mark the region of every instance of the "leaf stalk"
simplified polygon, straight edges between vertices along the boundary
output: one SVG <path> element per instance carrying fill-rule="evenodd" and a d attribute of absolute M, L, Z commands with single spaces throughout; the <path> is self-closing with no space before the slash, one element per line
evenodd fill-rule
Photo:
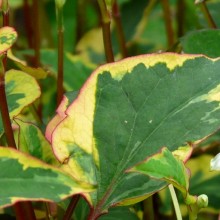
<path fill-rule="evenodd" d="M 64 34 L 63 17 L 63 6 L 60 6 L 60 8 L 56 2 L 57 25 L 58 27 L 57 33 L 58 31 L 58 64 L 57 89 L 57 106 L 59 105 L 63 97 L 64 91 L 63 85 L 64 77 L 64 70 L 63 72 L 64 64 L 63 60 L 64 52 L 64 46 L 63 48 L 64 40 Z"/>
<path fill-rule="evenodd" d="M 169 184 L 168 188 L 169 186 L 169 188 L 173 203 L 177 219 L 178 220 L 182 220 L 182 217 L 179 205 L 176 194 L 174 188 L 172 184 Z"/>
<path fill-rule="evenodd" d="M 81 195 L 76 195 L 72 197 L 68 207 L 64 215 L 63 220 L 71 220 L 72 215 L 79 200 L 80 196 Z"/>

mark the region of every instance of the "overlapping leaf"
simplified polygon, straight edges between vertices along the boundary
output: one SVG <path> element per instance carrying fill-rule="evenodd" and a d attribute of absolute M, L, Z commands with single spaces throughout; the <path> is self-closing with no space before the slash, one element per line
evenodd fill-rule
<path fill-rule="evenodd" d="M 161 152 L 158 153 L 151 157 L 150 157 L 145 161 L 144 162 L 137 165 L 128 171 L 131 172 L 140 172 L 150 176 L 154 178 L 163 179 L 164 179 L 178 188 L 182 191 L 186 191 L 188 190 L 189 182 L 189 174 L 186 169 L 182 161 L 175 158 L 170 151 L 166 148 L 162 148 Z"/>
<path fill-rule="evenodd" d="M 1 166 L 0 177 L 0 206 L 3 207 L 14 204 L 19 201 L 30 200 L 38 200 L 55 201 L 57 202 L 73 194 L 79 193 L 87 191 L 92 191 L 94 187 L 93 186 L 75 181 L 71 176 L 61 170 L 46 164 L 39 160 L 35 158 L 10 148 L 0 147 L 0 162 Z"/>
<path fill-rule="evenodd" d="M 26 73 L 27 73 L 32 76 L 36 79 L 42 79 L 46 78 L 47 74 L 48 74 L 45 70 L 40 67 L 36 68 L 28 66 L 27 67 L 26 61 L 18 59 L 19 58 L 15 57 L 11 51 L 10 49 L 7 54 L 7 58 L 8 58 L 21 70 Z"/>
<path fill-rule="evenodd" d="M 180 39 L 181 45 L 185 53 L 199 54 L 203 54 L 213 58 L 219 57 L 220 55 L 220 47 L 218 43 L 220 39 L 220 30 L 215 29 L 217 30 L 212 29 L 212 30 L 205 29 L 203 30 L 195 31 L 190 33 L 186 35 Z"/>
<path fill-rule="evenodd" d="M 15 116 L 19 114 L 23 109 L 25 107 L 29 105 L 33 102 L 39 97 L 41 93 L 40 88 L 36 80 L 31 76 L 21 71 L 15 70 L 11 70 L 7 71 L 5 77 L 6 89 L 6 93 L 8 105 L 11 120 L 14 116 Z M 2 134 L 3 130 L 3 126 L 1 116 L 0 118 L 0 134 Z"/>
<path fill-rule="evenodd" d="M 6 93 L 8 104 L 10 116 L 11 118 L 19 114 L 24 107 L 30 104 L 36 100 L 40 95 L 40 88 L 38 84 L 34 78 L 25 73 L 21 71 L 15 70 L 9 70 L 6 74 L 5 78 L 6 84 Z"/>
<path fill-rule="evenodd" d="M 124 172 L 136 164 L 159 151 L 163 146 L 167 146 L 170 151 L 174 151 L 188 141 L 196 141 L 213 132 L 220 127 L 220 78 L 219 74 L 220 66 L 220 61 L 208 59 L 206 57 L 189 55 L 181 55 L 169 54 L 157 54 L 134 57 L 113 64 L 109 64 L 98 68 L 86 82 L 75 101 L 65 110 L 65 115 L 58 124 L 54 124 L 50 136 L 55 154 L 60 161 L 65 164 L 68 168 L 78 179 L 92 183 L 98 182 L 98 188 L 96 192 L 86 197 L 95 208 L 92 214 L 94 219 L 111 206 L 118 204 L 129 204 L 142 200 L 167 185 L 163 182 L 154 180 L 140 174 Z M 185 154 L 186 159 L 190 155 Z"/>
<path fill-rule="evenodd" d="M 29 154 L 47 163 L 47 164 L 58 165 L 58 162 L 55 157 L 53 153 L 52 149 L 50 145 L 38 127 L 33 124 L 29 123 L 26 123 L 21 120 L 16 118 L 15 121 L 18 125 L 19 126 L 18 143 L 18 149 L 22 152 L 28 153 Z"/>

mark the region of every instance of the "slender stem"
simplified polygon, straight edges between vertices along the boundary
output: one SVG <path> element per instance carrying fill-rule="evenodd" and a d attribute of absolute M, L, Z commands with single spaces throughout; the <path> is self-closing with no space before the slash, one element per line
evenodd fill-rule
<path fill-rule="evenodd" d="M 143 213 L 144 211 L 143 215 L 143 219 L 155 219 L 154 213 L 153 200 L 153 196 L 152 196 L 148 198 L 143 201 L 144 208 Z"/>
<path fill-rule="evenodd" d="M 172 26 L 171 13 L 169 5 L 169 0 L 161 0 L 162 5 L 163 9 L 164 16 L 166 29 L 168 44 L 169 47 L 173 45 L 174 43 L 174 31 Z"/>
<path fill-rule="evenodd" d="M 32 208 L 32 204 L 29 202 L 25 202 L 19 203 L 21 202 L 17 203 L 13 206 L 13 207 L 15 211 L 16 215 L 16 220 L 36 220 L 36 218 L 34 214 L 35 213 L 30 211 Z"/>
<path fill-rule="evenodd" d="M 177 13 L 176 18 L 178 27 L 177 25 L 177 36 L 179 37 L 183 36 L 184 32 L 184 28 L 185 12 L 185 1 L 183 0 L 178 0 L 177 7 Z"/>
<path fill-rule="evenodd" d="M 4 128 L 5 132 L 6 139 L 9 146 L 16 149 L 16 145 L 15 142 L 12 128 L 11 123 L 10 116 L 9 118 L 9 113 L 6 96 L 5 89 L 5 84 L 4 73 L 1 69 L 0 74 L 0 107 L 2 118 Z"/>
<path fill-rule="evenodd" d="M 34 56 L 34 66 L 36 67 L 40 66 L 40 32 L 39 15 L 39 0 L 33 0 L 32 6 L 33 20 L 33 28 L 34 44 L 34 51 L 35 55 Z"/>
<path fill-rule="evenodd" d="M 75 208 L 79 200 L 80 196 L 81 195 L 76 195 L 74 196 L 73 196 L 66 211 L 64 215 L 63 220 L 70 220 L 74 211 Z"/>
<path fill-rule="evenodd" d="M 168 188 L 169 186 L 169 188 L 173 203 L 177 219 L 178 220 L 182 220 L 182 216 L 181 214 L 179 205 L 176 195 L 174 188 L 172 184 L 169 184 Z"/>
<path fill-rule="evenodd" d="M 27 40 L 29 47 L 29 48 L 33 48 L 34 46 L 33 38 L 34 34 L 33 33 L 33 29 L 31 21 L 32 19 L 31 12 L 31 8 L 29 4 L 29 1 L 27 0 L 23 0 L 23 4 L 24 20 L 24 25 L 26 32 L 27 36 Z"/>
<path fill-rule="evenodd" d="M 127 57 L 128 54 L 127 51 L 125 37 L 122 25 L 120 12 L 119 7 L 117 3 L 117 0 L 115 0 L 114 4 L 113 5 L 113 17 L 115 21 L 116 28 L 119 44 L 121 52 L 123 58 Z"/>
<path fill-rule="evenodd" d="M 102 22 L 103 40 L 104 44 L 106 59 L 107 63 L 114 62 L 114 58 L 112 46 L 111 36 L 111 32 L 110 28 L 111 20 L 109 10 L 108 12 L 107 7 L 105 1 L 106 0 L 97 0 L 98 2 L 101 13 L 102 21 Z"/>
<path fill-rule="evenodd" d="M 87 0 L 79 0 L 81 1 L 77 1 L 77 18 L 76 35 L 76 41 L 79 41 L 82 37 L 85 31 L 86 15 L 85 17 L 86 12 L 85 8 L 86 6 Z"/>
<path fill-rule="evenodd" d="M 8 10 L 3 12 L 3 26 L 9 26 L 9 8 Z"/>
<path fill-rule="evenodd" d="M 214 20 L 211 15 L 205 2 L 204 0 L 200 5 L 201 5 L 201 9 L 204 15 L 204 16 L 206 19 L 210 27 L 210 28 L 217 29 L 217 25 L 215 24 Z"/>
<path fill-rule="evenodd" d="M 64 35 L 63 18 L 63 7 L 58 7 L 58 5 L 56 9 L 57 11 L 57 15 L 58 33 L 58 68 L 57 85 L 57 106 L 59 105 L 63 97 L 64 92 L 63 83 L 64 74 L 63 69 L 64 65 L 63 61 L 64 51 L 63 45 L 64 41 Z"/>

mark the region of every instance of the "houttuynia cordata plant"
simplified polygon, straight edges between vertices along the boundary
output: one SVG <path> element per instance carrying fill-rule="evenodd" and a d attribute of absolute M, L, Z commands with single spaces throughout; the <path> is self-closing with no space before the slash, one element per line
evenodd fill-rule
<path fill-rule="evenodd" d="M 37 220 L 47 219 L 70 220 L 94 220 L 127 219 L 131 220 L 158 219 L 191 219 L 217 219 L 220 208 L 220 197 L 219 190 L 220 174 L 209 170 L 219 170 L 219 152 L 220 138 L 218 130 L 220 126 L 220 33 L 218 29 L 220 17 L 218 11 L 220 4 L 219 0 L 201 1 L 181 0 L 177 1 L 157 0 L 140 1 L 130 0 L 54 0 L 1 0 L 0 3 L 1 11 L 0 46 L 0 193 L 0 219 Z"/>

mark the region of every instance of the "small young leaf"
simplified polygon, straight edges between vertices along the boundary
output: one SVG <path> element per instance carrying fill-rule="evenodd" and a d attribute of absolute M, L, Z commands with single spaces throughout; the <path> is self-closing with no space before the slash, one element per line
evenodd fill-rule
<path fill-rule="evenodd" d="M 169 183 L 174 185 L 177 188 L 184 194 L 185 199 L 188 193 L 189 181 L 189 173 L 185 167 L 183 161 L 180 160 L 174 157 L 172 153 L 166 148 L 162 148 L 162 150 L 158 153 L 149 158 L 145 161 L 128 170 L 128 172 L 139 172 L 149 176 L 153 178 L 159 179 L 163 179 Z"/>
<path fill-rule="evenodd" d="M 208 196 L 204 194 L 200 195 L 199 194 L 197 201 L 198 208 L 204 208 L 208 206 Z"/>
<path fill-rule="evenodd" d="M 0 54 L 2 54 L 9 49 L 10 49 L 14 42 L 16 41 L 17 37 L 17 32 L 13 29 L 15 28 L 9 27 L 3 27 L 1 28 L 0 29 Z"/>
<path fill-rule="evenodd" d="M 26 123 L 21 120 L 17 118 L 14 119 L 17 124 L 18 124 L 19 128 L 18 141 L 18 149 L 22 152 L 28 153 L 29 154 L 47 163 L 48 164 L 57 165 L 59 164 L 53 153 L 52 148 L 38 127 L 33 124 L 29 123 Z"/>

